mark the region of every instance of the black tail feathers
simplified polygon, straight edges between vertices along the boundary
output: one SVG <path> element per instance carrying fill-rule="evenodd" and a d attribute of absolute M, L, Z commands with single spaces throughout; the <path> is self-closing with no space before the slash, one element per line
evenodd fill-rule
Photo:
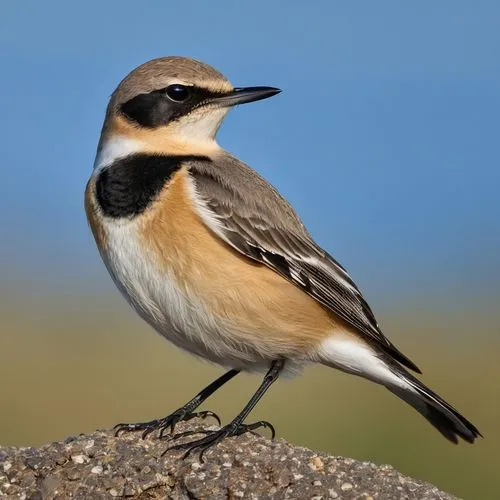
<path fill-rule="evenodd" d="M 482 436 L 477 428 L 450 405 L 439 396 L 413 376 L 402 369 L 398 369 L 396 373 L 399 378 L 408 384 L 408 388 L 397 386 L 388 387 L 389 390 L 409 404 L 425 417 L 441 434 L 452 442 L 457 444 L 459 437 L 472 444 L 476 438 Z"/>

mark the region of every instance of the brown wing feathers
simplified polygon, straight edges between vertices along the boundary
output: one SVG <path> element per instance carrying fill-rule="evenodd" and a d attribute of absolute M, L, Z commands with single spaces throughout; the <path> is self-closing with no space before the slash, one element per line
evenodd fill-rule
<path fill-rule="evenodd" d="M 188 165 L 198 194 L 212 211 L 219 221 L 220 235 L 234 248 L 251 258 L 269 267 L 300 288 L 353 327 L 368 340 L 375 343 L 403 365 L 419 373 L 418 367 L 399 351 L 381 332 L 372 311 L 359 290 L 342 266 L 314 243 L 295 214 L 290 214 L 291 207 L 270 187 L 263 197 L 259 192 L 249 193 L 245 182 L 246 170 L 239 180 L 237 177 L 238 171 L 234 172 L 236 176 L 231 178 L 231 186 L 223 185 L 216 171 L 210 171 L 210 164 L 193 162 Z M 258 187 L 258 191 L 265 189 L 262 184 L 253 182 Z M 238 167 L 243 170 L 245 166 L 240 163 Z M 276 211 L 278 204 L 280 210 Z"/>

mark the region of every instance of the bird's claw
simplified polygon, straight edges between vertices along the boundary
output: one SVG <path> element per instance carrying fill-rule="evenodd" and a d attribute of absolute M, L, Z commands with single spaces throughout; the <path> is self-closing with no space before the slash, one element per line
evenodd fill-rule
<path fill-rule="evenodd" d="M 186 450 L 183 459 L 187 458 L 194 450 L 199 450 L 199 458 L 200 462 L 204 461 L 203 457 L 205 452 L 210 448 L 218 444 L 224 439 L 228 437 L 237 436 L 241 435 L 247 432 L 251 432 L 262 427 L 271 429 L 271 439 L 275 438 L 275 430 L 273 425 L 266 421 L 259 421 L 254 423 L 248 424 L 233 422 L 215 431 L 197 430 L 184 432 L 174 435 L 172 439 L 176 439 L 189 436 L 196 434 L 205 434 L 205 437 L 192 441 L 190 441 L 169 447 L 163 454 L 172 450 Z"/>
<path fill-rule="evenodd" d="M 209 418 L 214 418 L 220 426 L 221 421 L 217 414 L 211 411 L 191 412 L 181 408 L 166 417 L 148 422 L 134 423 L 121 423 L 114 426 L 115 436 L 117 436 L 123 432 L 131 432 L 142 431 L 142 438 L 144 439 L 151 433 L 157 430 L 159 431 L 159 439 L 163 438 L 164 434 L 168 429 L 172 435 L 173 434 L 176 424 L 182 421 L 188 421 L 194 418 L 200 418 L 204 419 Z"/>

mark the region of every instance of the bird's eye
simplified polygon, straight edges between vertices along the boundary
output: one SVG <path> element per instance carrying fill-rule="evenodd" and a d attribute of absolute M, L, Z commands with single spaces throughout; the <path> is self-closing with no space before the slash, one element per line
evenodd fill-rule
<path fill-rule="evenodd" d="M 166 89 L 166 93 L 169 98 L 173 101 L 178 102 L 182 102 L 186 100 L 190 96 L 190 92 L 189 88 L 183 85 L 179 84 L 171 84 Z"/>

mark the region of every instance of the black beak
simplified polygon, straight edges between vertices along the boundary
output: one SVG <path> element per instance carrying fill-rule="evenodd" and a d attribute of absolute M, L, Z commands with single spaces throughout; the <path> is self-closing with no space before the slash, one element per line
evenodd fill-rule
<path fill-rule="evenodd" d="M 281 92 L 281 89 L 270 87 L 248 87 L 244 88 L 235 88 L 230 92 L 221 96 L 217 96 L 214 100 L 216 103 L 226 107 L 247 103 L 253 102 L 271 97 Z"/>

